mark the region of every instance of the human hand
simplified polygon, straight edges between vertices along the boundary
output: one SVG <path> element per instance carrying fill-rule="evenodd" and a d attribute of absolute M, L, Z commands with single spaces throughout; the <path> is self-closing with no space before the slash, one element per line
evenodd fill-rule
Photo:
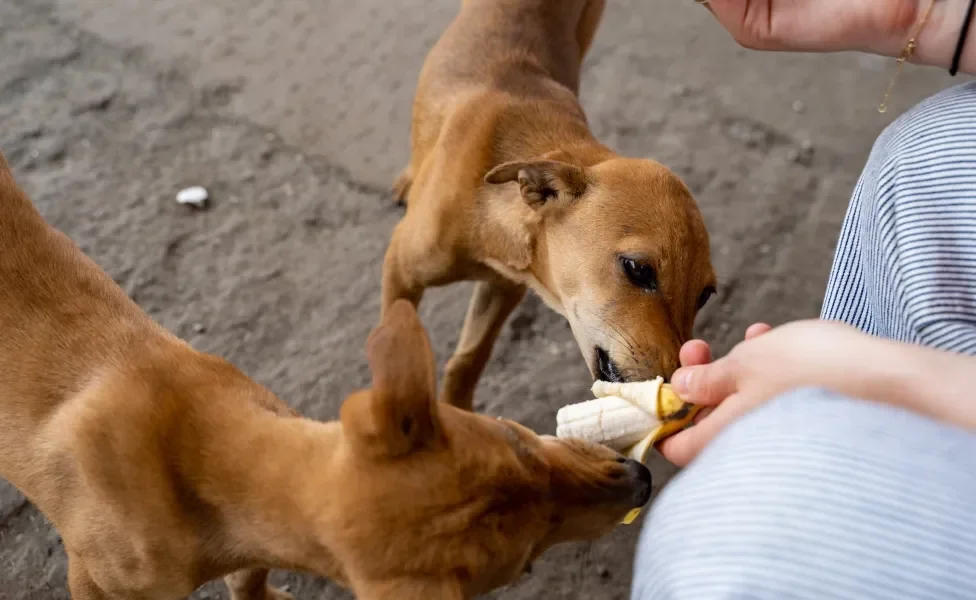
<path fill-rule="evenodd" d="M 722 26 L 728 30 L 736 41 L 745 47 L 763 50 L 822 52 L 852 50 L 872 51 L 895 37 L 906 40 L 910 30 L 922 11 L 919 0 L 710 0 L 706 5 Z"/>
<path fill-rule="evenodd" d="M 913 62 L 948 67 L 969 0 L 936 0 L 928 19 L 922 22 L 932 0 L 709 0 L 705 5 L 740 45 L 751 49 L 809 52 L 860 51 L 894 57 L 901 55 L 911 37 L 918 34 Z M 976 51 L 963 55 L 963 72 L 971 72 L 976 65 Z M 923 25 L 920 35 L 915 29 Z"/>
<path fill-rule="evenodd" d="M 764 324 L 753 325 L 746 333 L 746 341 L 739 344 L 726 356 L 712 363 L 708 345 L 698 339 L 688 342 L 681 350 L 682 367 L 672 376 L 672 387 L 687 401 L 704 407 L 693 426 L 661 442 L 658 449 L 670 462 L 685 466 L 725 427 L 766 401 L 789 390 L 807 386 L 826 387 L 855 396 L 866 395 L 868 381 L 877 381 L 886 361 L 878 352 L 877 344 L 882 343 L 848 326 L 830 322 L 812 320 L 795 322 L 773 329 Z"/>

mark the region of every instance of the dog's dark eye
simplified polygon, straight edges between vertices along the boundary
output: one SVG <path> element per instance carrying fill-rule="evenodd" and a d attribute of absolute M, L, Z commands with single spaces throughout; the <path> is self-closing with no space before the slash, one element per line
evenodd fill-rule
<path fill-rule="evenodd" d="M 711 286 L 705 288 L 699 297 L 697 307 L 699 310 L 703 308 L 711 297 L 716 294 L 716 289 Z"/>
<path fill-rule="evenodd" d="M 658 286 L 656 273 L 653 267 L 645 263 L 639 262 L 633 259 L 626 258 L 622 258 L 621 263 L 626 274 L 632 283 L 648 291 L 656 291 Z"/>

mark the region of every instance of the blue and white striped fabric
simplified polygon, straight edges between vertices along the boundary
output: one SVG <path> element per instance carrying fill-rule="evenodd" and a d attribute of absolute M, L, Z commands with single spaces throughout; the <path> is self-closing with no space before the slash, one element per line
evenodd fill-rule
<path fill-rule="evenodd" d="M 672 480 L 657 499 L 644 526 L 636 560 L 632 596 L 633 600 L 958 600 L 976 598 L 976 436 L 905 411 L 812 390 L 799 390 L 761 407 L 725 430 L 688 468 Z"/>
<path fill-rule="evenodd" d="M 635 562 L 632 600 L 804 600 L 837 599 L 863 600 L 976 599 L 976 434 L 887 406 L 840 397 L 820 390 L 799 390 L 763 406 L 727 429 L 660 494 L 647 518 Z M 935 95 L 895 121 L 878 140 L 855 190 L 841 234 L 821 317 L 847 322 L 873 335 L 976 355 L 976 84 L 965 84 Z"/>
<path fill-rule="evenodd" d="M 822 318 L 843 321 L 877 336 L 976 355 L 976 84 L 965 84 L 935 95 L 895 121 L 877 141 L 855 191 L 842 230 L 822 312 Z"/>

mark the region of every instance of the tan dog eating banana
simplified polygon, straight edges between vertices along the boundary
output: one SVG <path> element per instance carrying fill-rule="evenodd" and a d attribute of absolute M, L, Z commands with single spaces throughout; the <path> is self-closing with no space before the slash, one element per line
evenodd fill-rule
<path fill-rule="evenodd" d="M 430 52 L 421 72 L 413 108 L 411 161 L 393 185 L 396 196 L 407 204 L 406 214 L 395 229 L 384 262 L 382 307 L 387 308 L 399 297 L 419 303 L 425 288 L 465 280 L 477 281 L 457 348 L 447 365 L 441 399 L 470 410 L 474 389 L 504 323 L 529 287 L 568 321 L 593 377 L 609 381 L 633 381 L 667 377 L 677 368 L 680 345 L 690 338 L 696 313 L 715 291 L 707 230 L 691 193 L 675 174 L 655 161 L 620 157 L 593 137 L 578 99 L 580 66 L 602 16 L 604 0 L 464 0 L 459 13 Z"/>
<path fill-rule="evenodd" d="M 225 575 L 233 600 L 281 600 L 290 596 L 266 586 L 267 569 L 277 567 L 314 572 L 349 586 L 361 600 L 459 600 L 516 580 L 534 558 L 555 543 L 596 537 L 608 532 L 632 508 L 648 502 L 651 473 L 642 465 L 594 443 L 540 437 L 517 424 L 437 404 L 434 357 L 423 326 L 409 302 L 393 302 L 366 344 L 373 386 L 345 399 L 338 422 L 325 423 L 299 418 L 283 402 L 222 359 L 195 350 L 157 325 L 92 261 L 65 236 L 48 225 L 17 185 L 0 155 L 0 473 L 24 493 L 59 529 L 69 561 L 68 585 L 74 600 L 173 600 L 185 597 L 205 581 Z"/>

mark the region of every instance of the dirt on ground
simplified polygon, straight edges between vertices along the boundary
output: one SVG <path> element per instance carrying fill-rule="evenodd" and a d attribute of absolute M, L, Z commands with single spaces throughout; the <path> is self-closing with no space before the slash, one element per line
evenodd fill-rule
<path fill-rule="evenodd" d="M 400 210 L 391 203 L 388 184 L 407 160 L 410 105 L 417 74 L 427 51 L 458 8 L 457 0 L 358 1 L 304 0 L 0 0 L 0 147 L 45 217 L 75 240 L 152 316 L 200 349 L 225 357 L 312 418 L 334 419 L 343 396 L 368 380 L 362 344 L 377 319 L 381 257 Z M 695 192 L 710 228 L 722 293 L 700 317 L 699 332 L 723 353 L 755 319 L 776 322 L 817 315 L 836 238 L 849 195 L 876 134 L 900 111 L 948 83 L 941 72 L 909 70 L 898 85 L 895 106 L 884 116 L 876 112 L 894 61 L 849 55 L 813 56 L 759 54 L 739 49 L 692 0 L 611 0 L 583 76 L 583 102 L 597 136 L 622 153 L 658 159 L 677 171 Z M 557 408 L 587 397 L 588 375 L 566 323 L 531 296 L 509 321 L 478 391 L 477 410 L 511 417 L 541 432 L 553 433 Z M 572 598 L 602 600 L 627 598 L 639 522 L 592 544 L 567 545 L 550 551 L 523 580 L 490 596 L 496 598 Z M 56 531 L 11 487 L 0 479 L 0 600 L 65 599 L 65 555 Z M 442 365 L 454 346 L 471 288 L 463 284 L 429 293 L 421 308 Z M 328 581 L 285 573 L 274 575 L 301 599 L 351 597 Z M 208 210 L 198 211 L 174 202 L 178 189 L 203 184 L 213 195 Z M 676 470 L 660 459 L 652 465 L 658 490 Z M 224 598 L 223 588 L 209 584 L 193 598 Z"/>

